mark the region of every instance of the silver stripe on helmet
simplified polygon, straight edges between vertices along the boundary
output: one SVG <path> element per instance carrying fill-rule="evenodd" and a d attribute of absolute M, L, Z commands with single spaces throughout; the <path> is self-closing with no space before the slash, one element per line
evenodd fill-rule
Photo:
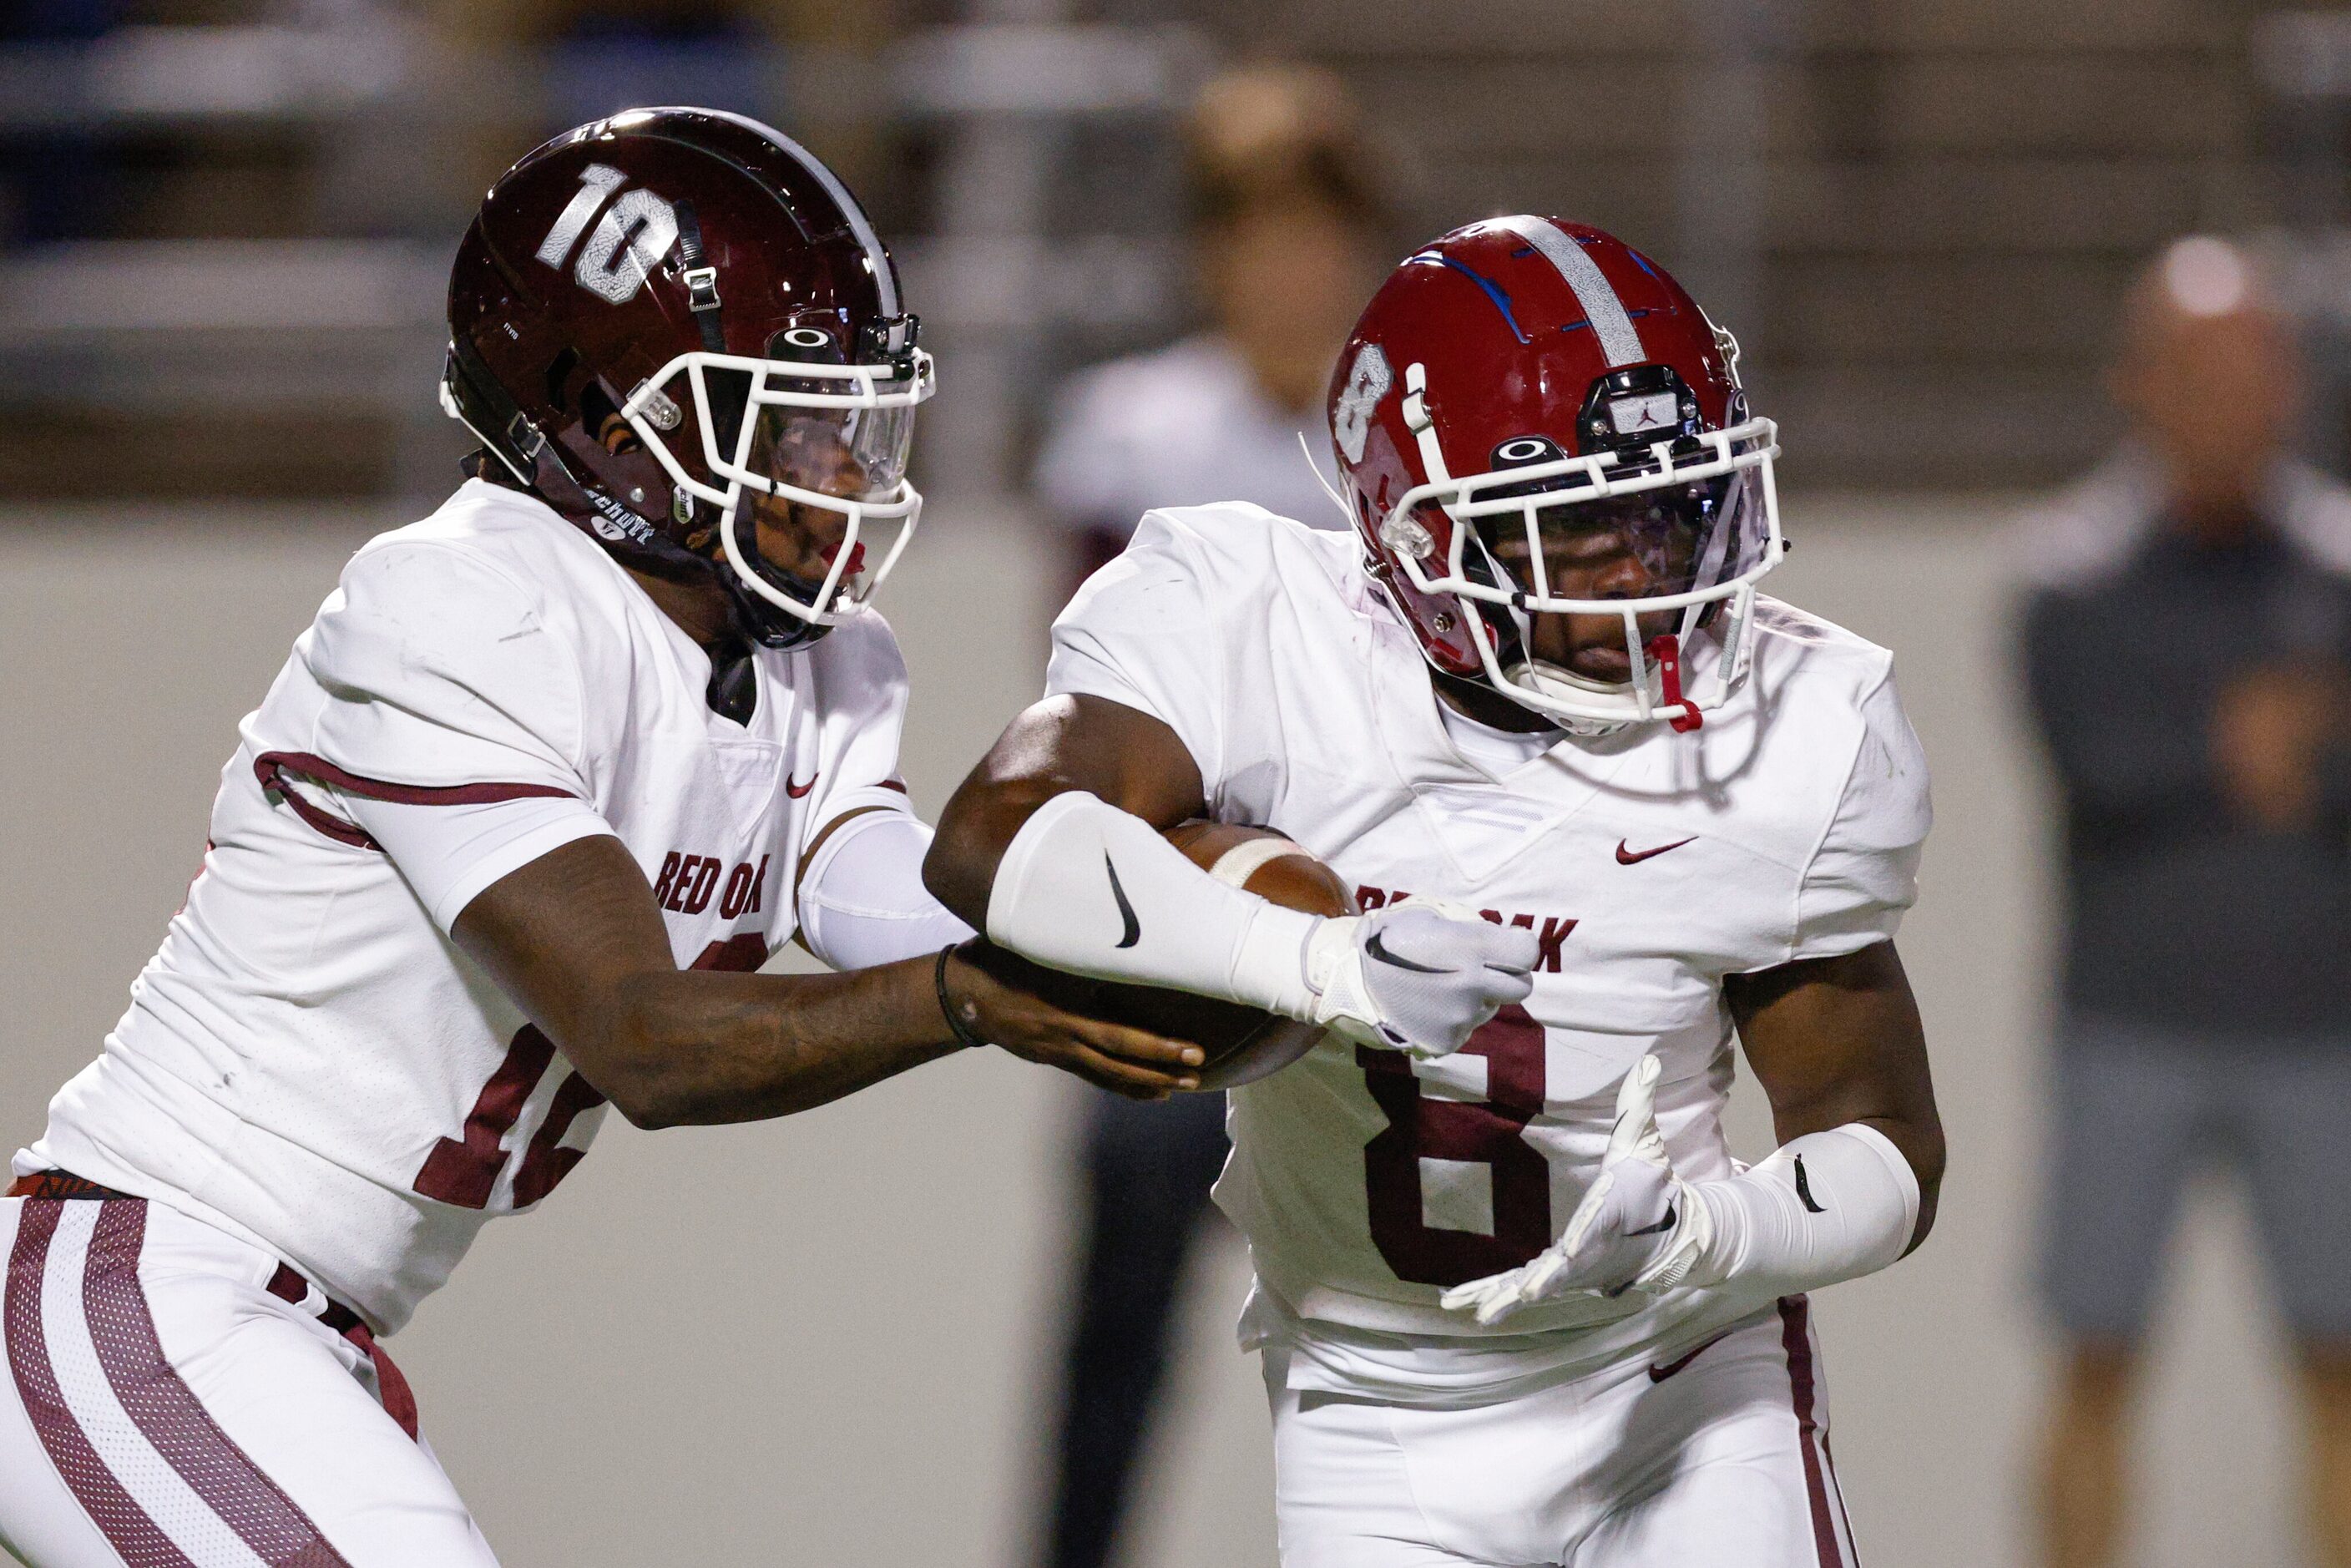
<path fill-rule="evenodd" d="M 881 313 L 885 319 L 902 314 L 890 260 L 876 232 L 854 197 L 825 164 L 793 140 L 770 126 L 746 116 L 722 110 L 699 109 L 691 110 L 732 121 L 769 140 L 803 165 L 820 183 L 843 212 L 854 235 L 865 251 L 879 290 Z"/>
<path fill-rule="evenodd" d="M 1499 225 L 1522 236 L 1554 266 L 1575 295 L 1612 368 L 1643 361 L 1647 357 L 1629 314 L 1602 270 L 1580 245 L 1544 218 L 1517 214 L 1497 220 Z"/>

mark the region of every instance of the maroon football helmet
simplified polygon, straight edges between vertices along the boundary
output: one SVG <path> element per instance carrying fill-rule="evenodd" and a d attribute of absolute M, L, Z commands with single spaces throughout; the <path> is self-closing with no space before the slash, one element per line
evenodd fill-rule
<path fill-rule="evenodd" d="M 915 529 L 922 497 L 904 478 L 914 409 L 935 385 L 889 255 L 854 199 L 830 169 L 778 131 L 738 115 L 702 109 L 632 110 L 557 136 L 516 163 L 494 184 L 460 246 L 452 275 L 444 403 L 523 485 L 631 566 L 673 579 L 714 572 L 731 592 L 741 629 L 768 646 L 789 646 L 820 636 L 878 588 Z M 755 512 L 799 542 L 796 559 L 763 559 Z M 865 559 L 873 524 L 895 525 L 877 562 Z"/>
<path fill-rule="evenodd" d="M 1561 220 L 1520 214 L 1468 225 L 1444 235 L 1398 266 L 1364 310 L 1338 363 L 1327 406 L 1351 511 L 1378 577 L 1437 671 L 1482 681 L 1520 704 L 1582 730 L 1663 718 L 1694 728 L 1740 676 L 1751 641 L 1754 585 L 1783 555 L 1771 474 L 1776 427 L 1749 413 L 1737 372 L 1737 346 L 1659 267 L 1606 233 Z M 1646 576 L 1642 586 L 1582 600 L 1554 592 L 1538 524 L 1600 531 Z M 1630 679 L 1604 683 L 1532 657 L 1530 617 L 1546 613 L 1621 619 Z"/>

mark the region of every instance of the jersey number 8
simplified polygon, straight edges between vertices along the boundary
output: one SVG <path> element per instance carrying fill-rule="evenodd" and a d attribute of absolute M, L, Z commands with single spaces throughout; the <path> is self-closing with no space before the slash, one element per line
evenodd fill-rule
<path fill-rule="evenodd" d="M 1481 1057 L 1487 1061 L 1487 1095 L 1483 1103 L 1431 1098 L 1403 1052 L 1357 1047 L 1368 1089 L 1390 1124 L 1364 1146 L 1368 1218 L 1372 1239 L 1389 1268 L 1403 1281 L 1447 1287 L 1515 1268 L 1532 1259 L 1552 1243 L 1550 1168 L 1544 1157 L 1522 1139 L 1525 1127 L 1544 1107 L 1545 1030 L 1521 1006 L 1502 1008 L 1457 1054 Z M 1430 1162 L 1485 1166 L 1490 1182 L 1491 1234 L 1429 1225 L 1423 1187 Z"/>

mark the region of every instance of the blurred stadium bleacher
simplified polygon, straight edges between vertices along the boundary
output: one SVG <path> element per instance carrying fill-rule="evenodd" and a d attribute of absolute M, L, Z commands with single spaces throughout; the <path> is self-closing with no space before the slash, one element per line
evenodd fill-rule
<path fill-rule="evenodd" d="M 2006 0 L 1506 4 L 1465 0 L 1436 32 L 1407 0 L 985 0 L 827 6 L 679 0 L 439 5 L 365 0 L 20 0 L 0 35 L 0 491 L 18 497 L 430 494 L 455 447 L 430 401 L 441 265 L 486 177 L 538 135 L 625 103 L 692 97 L 765 114 L 847 169 L 898 245 L 954 383 L 923 444 L 931 486 L 981 494 L 1008 489 L 1031 414 L 1058 372 L 1181 324 L 1173 116 L 1212 58 L 1270 52 L 1332 64 L 1362 93 L 1409 178 L 1403 243 L 1502 208 L 1548 208 L 1623 231 L 1688 272 L 1747 340 L 1760 397 L 1804 438 L 1789 465 L 1793 483 L 2010 488 L 2080 465 L 2108 434 L 2094 388 L 2114 305 L 2134 264 L 2177 232 L 2280 228 L 2331 284 L 2351 48 L 2341 16 L 2162 0 L 2106 0 L 2061 8 Z"/>

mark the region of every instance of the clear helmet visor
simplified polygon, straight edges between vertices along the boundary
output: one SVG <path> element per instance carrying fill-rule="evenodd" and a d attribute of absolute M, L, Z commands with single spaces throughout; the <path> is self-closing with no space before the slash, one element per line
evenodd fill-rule
<path fill-rule="evenodd" d="M 758 409 L 746 465 L 754 475 L 785 491 L 799 490 L 846 501 L 873 504 L 893 501 L 905 477 L 916 410 L 912 406 L 864 408 L 814 408 L 763 402 Z"/>
<path fill-rule="evenodd" d="M 1673 598 L 1716 590 L 1746 577 L 1763 562 L 1770 544 L 1760 469 L 1745 468 L 1693 481 L 1588 498 L 1544 502 L 1539 493 L 1526 496 L 1520 507 L 1476 518 L 1477 550 L 1463 563 L 1471 578 L 1483 575 L 1474 556 L 1482 552 L 1499 586 L 1525 594 L 1531 611 Z M 1708 605 L 1702 603 L 1679 607 L 1698 612 L 1694 626 Z"/>

